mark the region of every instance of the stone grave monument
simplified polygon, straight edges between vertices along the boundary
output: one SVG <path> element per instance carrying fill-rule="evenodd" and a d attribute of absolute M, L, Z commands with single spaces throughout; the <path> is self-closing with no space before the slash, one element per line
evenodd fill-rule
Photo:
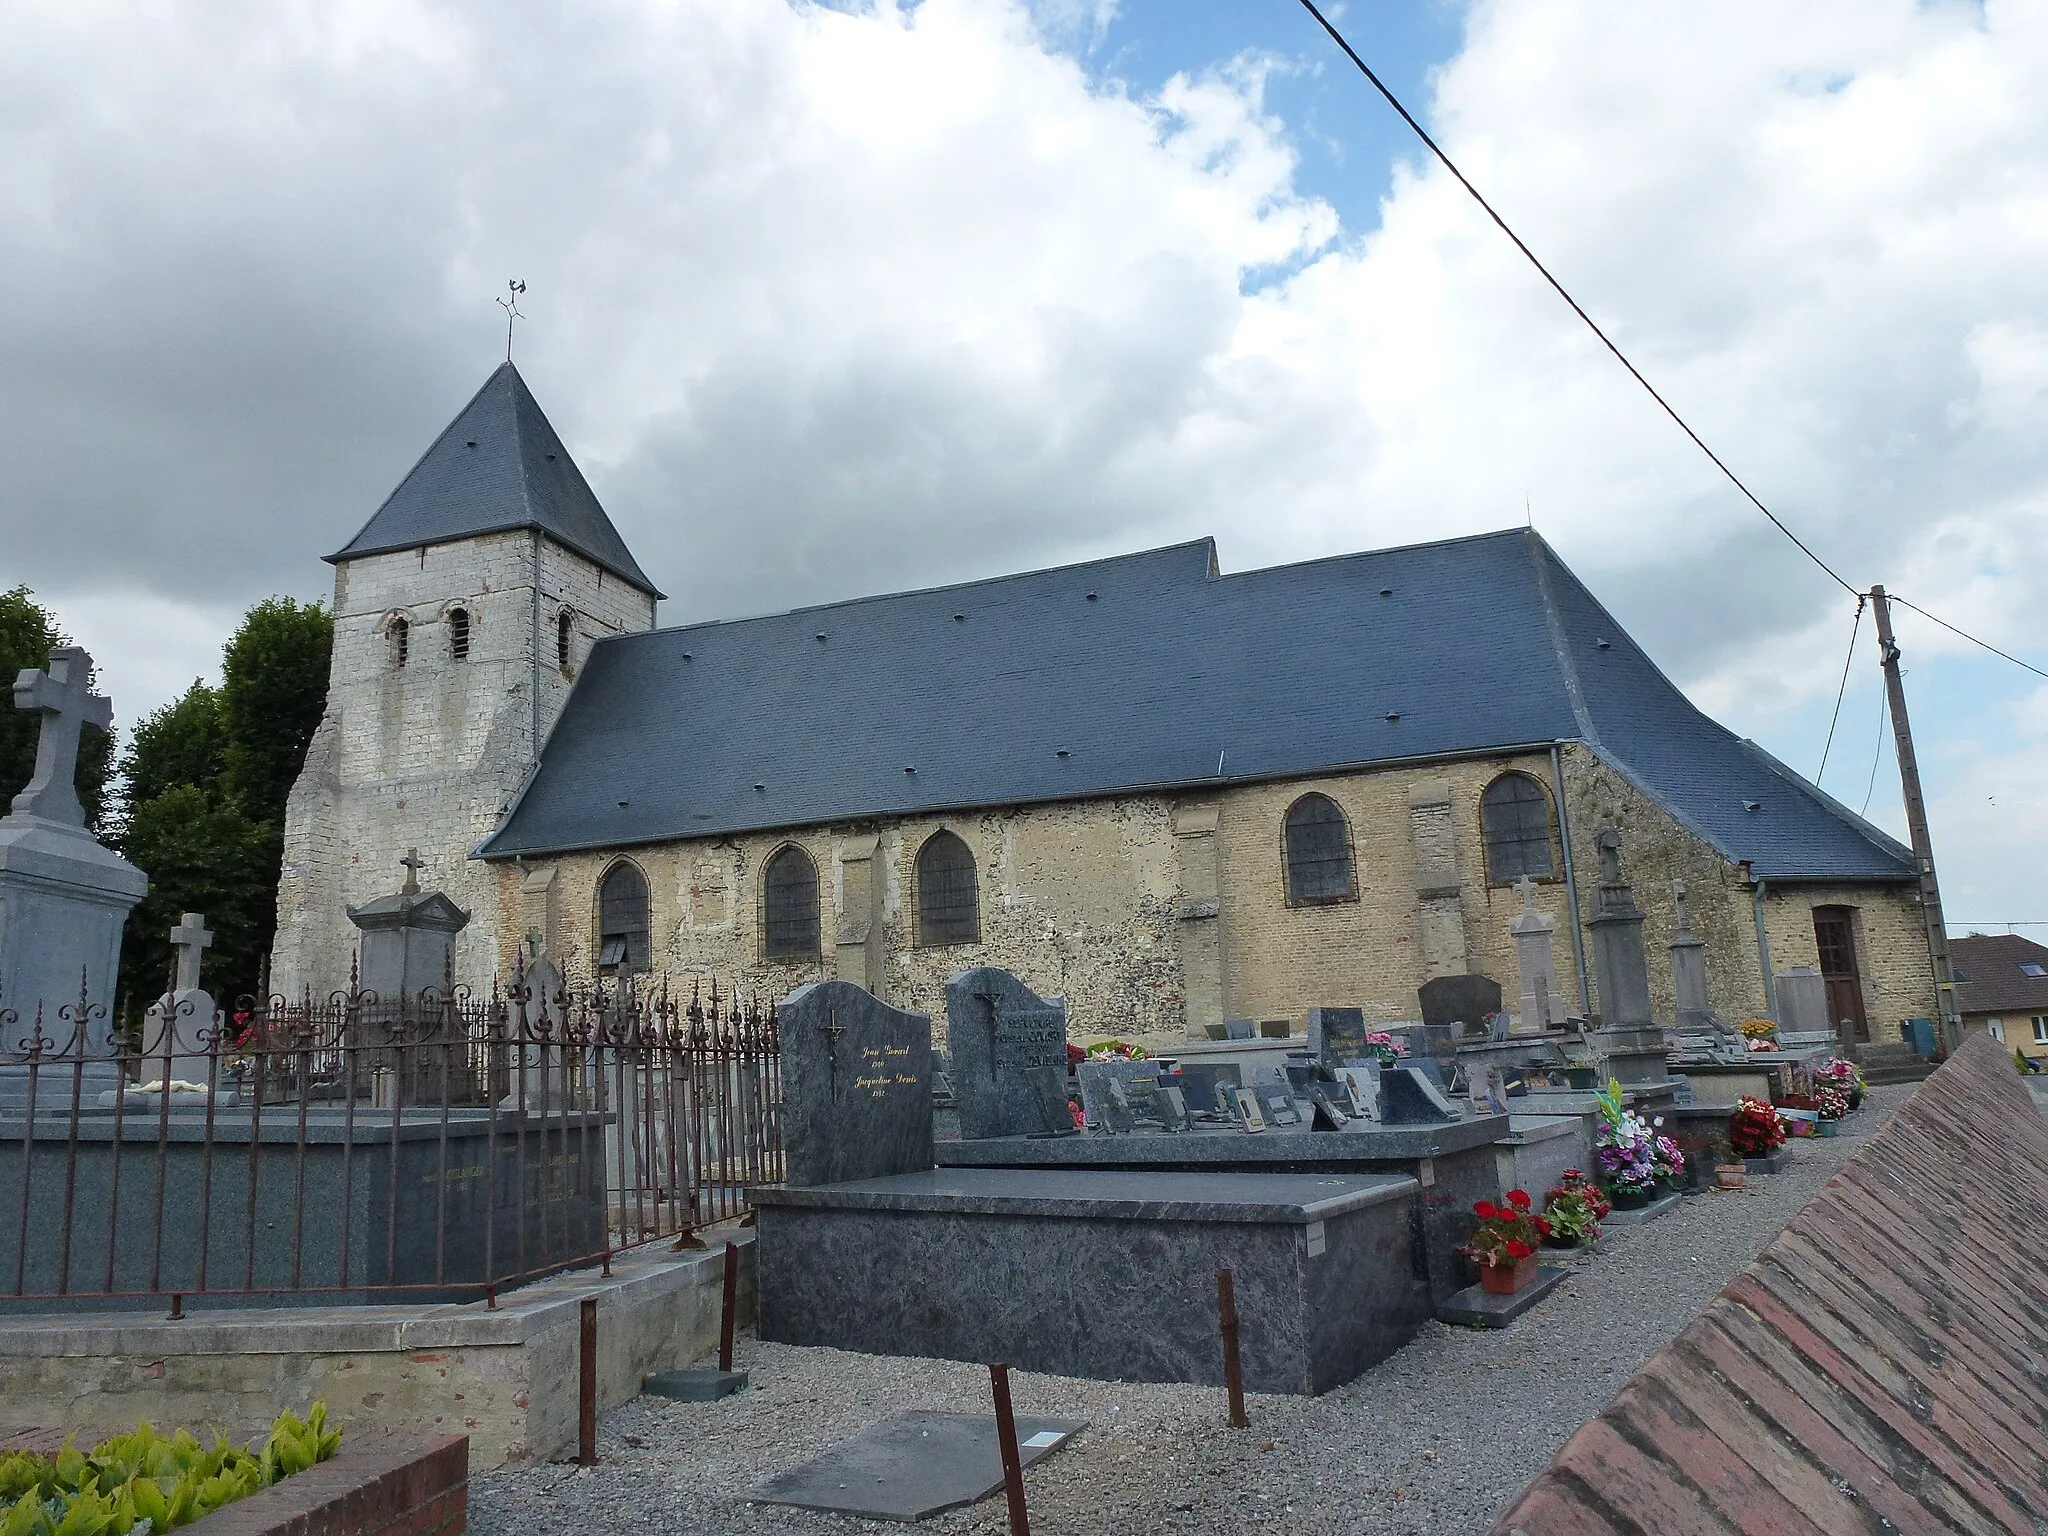
<path fill-rule="evenodd" d="M 1315 1007 L 1308 1011 L 1309 1052 L 1322 1066 L 1333 1072 L 1340 1068 L 1378 1060 L 1377 1054 L 1367 1048 L 1366 1036 L 1368 1032 L 1363 1010 L 1356 1007 Z"/>
<path fill-rule="evenodd" d="M 1585 924 L 1592 933 L 1601 1025 L 1587 1037 L 1600 1063 L 1600 1077 L 1618 1080 L 1626 1092 L 1669 1095 L 1677 1088 L 1667 1069 L 1664 1030 L 1654 1021 L 1643 932 L 1644 916 L 1634 903 L 1632 886 L 1623 878 L 1620 861 L 1621 834 L 1611 825 L 1598 835 L 1601 879 L 1594 916 Z"/>
<path fill-rule="evenodd" d="M 783 1137 L 789 1187 L 821 1186 L 933 1168 L 932 1089 L 933 1058 L 929 1017 L 894 1009 L 854 983 L 834 980 L 801 986 L 781 1005 L 778 1019 L 782 1053 Z"/>
<path fill-rule="evenodd" d="M 212 1048 L 217 1024 L 214 999 L 201 986 L 202 955 L 215 939 L 199 913 L 185 913 L 169 935 L 177 962 L 172 991 L 151 1004 L 145 1016 L 137 1083 L 129 1093 L 161 1091 L 167 1082 L 174 1096 L 192 1093 L 203 1095 L 214 1088 L 215 1055 Z"/>
<path fill-rule="evenodd" d="M 92 1093 L 118 1088 L 119 1074 L 112 1058 L 111 1021 L 122 931 L 128 913 L 148 890 L 146 875 L 90 835 L 74 786 L 81 728 L 89 724 L 105 730 L 112 718 L 110 701 L 89 691 L 92 660 L 82 648 L 66 647 L 54 651 L 47 671 L 24 669 L 13 684 L 14 707 L 37 712 L 41 720 L 34 774 L 0 823 L 0 1108 L 23 1103 L 27 1089 L 27 1069 L 19 1065 L 40 1023 L 43 1060 L 62 1052 L 84 1061 L 81 1087 Z"/>
<path fill-rule="evenodd" d="M 414 1005 L 428 989 L 441 996 L 450 985 L 454 939 L 471 918 L 441 891 L 423 892 L 417 877 L 424 865 L 414 848 L 400 862 L 407 872 L 401 891 L 346 910 L 360 933 L 360 987 L 384 1001 Z"/>
<path fill-rule="evenodd" d="M 1749 1053 L 1743 1035 L 1716 1012 L 1711 1003 L 1706 965 L 1706 941 L 1693 931 L 1687 902 L 1688 890 L 1683 882 L 1674 882 L 1674 935 L 1669 947 L 1677 1009 L 1677 1052 L 1688 1060 L 1748 1064 Z"/>
<path fill-rule="evenodd" d="M 1064 998 L 1042 998 L 1010 972 L 985 966 L 953 976 L 946 988 L 948 1035 L 952 1059 L 952 1078 L 962 1138 L 1071 1134 L 1074 1128 L 1067 1107 L 1067 1018 Z"/>
<path fill-rule="evenodd" d="M 1834 1038 L 1837 1028 L 1829 1018 L 1825 976 L 1810 967 L 1798 965 L 1778 974 L 1775 985 L 1780 1042 L 1814 1043 L 1821 1037 Z"/>
<path fill-rule="evenodd" d="M 1535 1033 L 1562 1029 L 1568 1013 L 1557 982 L 1553 943 L 1556 920 L 1534 909 L 1535 881 L 1525 873 L 1514 886 L 1524 902 L 1524 909 L 1507 923 L 1515 944 L 1521 984 L 1517 1025 L 1522 1033 Z"/>

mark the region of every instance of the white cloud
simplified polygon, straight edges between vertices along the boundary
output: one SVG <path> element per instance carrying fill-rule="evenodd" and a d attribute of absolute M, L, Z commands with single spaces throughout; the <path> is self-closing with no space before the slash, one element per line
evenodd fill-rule
<path fill-rule="evenodd" d="M 1213 532 L 1231 568 L 1518 523 L 1525 509 L 1668 668 L 1734 724 L 1764 736 L 1832 699 L 1850 607 L 1703 462 L 1438 168 L 1398 177 L 1375 231 L 1340 231 L 1329 207 L 1297 191 L 1287 133 L 1262 104 L 1260 65 L 1229 63 L 1145 98 L 1088 74 L 1107 8 L 1100 0 L 929 0 L 840 8 L 621 0 L 570 9 L 392 0 L 129 7 L 44 0 L 11 10 L 0 84 L 0 449 L 12 473 L 0 518 L 7 577 L 70 594 L 136 592 L 213 617 L 273 590 L 320 593 L 324 566 L 494 361 L 504 277 L 530 281 L 519 359 L 678 620 L 943 580 Z M 2011 648 L 2038 652 L 2048 540 L 2048 466 L 2039 429 L 2048 356 L 2048 13 L 2034 5 L 1825 0 L 1802 6 L 1557 3 L 1474 7 L 1463 52 L 1434 76 L 1433 127 L 1510 220 L 1737 470 L 1857 584 L 1879 579 Z M 1901 620 L 1902 634 L 1937 660 L 1964 643 Z"/>

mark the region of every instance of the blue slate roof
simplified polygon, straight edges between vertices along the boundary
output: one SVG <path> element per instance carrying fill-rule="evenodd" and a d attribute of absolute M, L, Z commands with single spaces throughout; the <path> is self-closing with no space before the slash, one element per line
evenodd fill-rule
<path fill-rule="evenodd" d="M 1912 873 L 1908 851 L 1691 706 L 1533 532 L 1519 530 L 1221 576 L 1212 540 L 956 586 L 607 639 L 594 646 L 526 792 L 481 854 L 498 857 L 1145 790 L 1206 787 L 1464 753 L 1583 740 L 1718 850 L 1769 878 L 1899 878 Z"/>
<path fill-rule="evenodd" d="M 658 600 L 662 595 L 643 573 L 514 366 L 509 361 L 499 366 L 349 544 L 326 559 L 331 563 L 355 557 L 438 544 L 491 532 L 535 528 Z"/>

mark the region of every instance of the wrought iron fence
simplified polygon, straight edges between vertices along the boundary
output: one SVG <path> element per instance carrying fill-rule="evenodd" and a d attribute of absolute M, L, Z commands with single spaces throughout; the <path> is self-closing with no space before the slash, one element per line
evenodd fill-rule
<path fill-rule="evenodd" d="M 783 1178 L 776 1010 L 692 980 L 687 1000 L 659 984 L 542 991 L 521 976 L 486 999 L 455 986 L 388 1000 L 355 986 L 324 998 L 268 996 L 195 1018 L 190 994 L 156 1003 L 138 1035 L 115 1032 L 91 998 L 29 1015 L 0 1006 L 0 1300 L 168 1296 L 407 1292 L 478 1296 L 649 1243 L 696 1246 L 695 1228 L 747 1213 L 746 1187 Z"/>

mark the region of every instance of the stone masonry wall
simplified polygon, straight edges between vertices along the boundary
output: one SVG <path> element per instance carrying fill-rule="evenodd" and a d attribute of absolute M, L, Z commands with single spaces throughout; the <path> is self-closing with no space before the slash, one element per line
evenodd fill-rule
<path fill-rule="evenodd" d="M 1786 883 L 1767 886 L 1765 917 L 1774 971 L 1781 973 L 1795 965 L 1819 968 L 1818 946 L 1811 913 L 1818 906 L 1848 907 L 1872 1042 L 1898 1042 L 1900 1021 L 1912 1017 L 1939 1018 L 1923 914 L 1913 885 L 1825 884 Z"/>
<path fill-rule="evenodd" d="M 396 861 L 412 846 L 425 859 L 421 885 L 443 890 L 473 917 L 455 949 L 458 974 L 489 975 L 500 956 L 498 874 L 467 856 L 502 820 L 594 639 L 653 626 L 653 600 L 533 532 L 517 531 L 347 561 L 336 571 L 334 649 L 326 711 L 288 806 L 272 984 L 285 991 L 345 986 L 356 935 L 344 908 L 398 890 L 404 873 Z M 449 614 L 459 606 L 470 615 L 469 658 L 453 658 Z M 574 615 L 569 667 L 558 665 L 556 616 L 566 608 Z M 398 665 L 392 622 L 402 616 L 408 624 L 405 665 Z"/>
<path fill-rule="evenodd" d="M 1165 1044 L 1191 1033 L 1188 1020 L 1234 1016 L 1302 1022 L 1310 1006 L 1356 1004 L 1387 1023 L 1418 1017 L 1417 987 L 1430 975 L 1422 922 L 1455 924 L 1467 965 L 1499 980 L 1511 1005 L 1520 985 L 1508 920 L 1522 909 L 1517 892 L 1485 878 L 1479 797 L 1501 771 L 1522 770 L 1554 794 L 1547 753 L 1230 788 L 1198 802 L 1142 796 L 655 845 L 614 854 L 582 854 L 499 871 L 501 974 L 519 934 L 538 926 L 566 971 L 587 977 L 596 941 L 596 887 L 615 857 L 632 857 L 649 880 L 655 968 L 676 976 L 699 970 L 773 997 L 862 963 L 841 923 L 850 913 L 845 858 L 872 855 L 882 865 L 881 989 L 896 1003 L 943 1018 L 943 983 L 952 974 L 985 963 L 1009 968 L 1042 992 L 1068 995 L 1074 1039 L 1132 1035 Z M 1645 913 L 1653 993 L 1661 1018 L 1676 1011 L 1667 950 L 1674 928 L 1671 882 L 1684 879 L 1695 932 L 1707 939 L 1710 991 L 1731 1021 L 1765 1011 L 1751 890 L 1740 868 L 1700 841 L 1590 750 L 1572 746 L 1562 756 L 1581 916 L 1591 915 L 1598 876 L 1597 832 L 1611 822 L 1623 830 L 1623 868 Z M 1776 968 L 1812 959 L 1811 906 L 1840 899 L 1860 904 L 1874 941 L 1871 975 L 1884 996 L 1925 983 L 1897 938 L 1917 921 L 1908 885 L 1771 890 L 1772 956 Z M 1329 795 L 1350 819 L 1357 899 L 1321 906 L 1287 905 L 1282 836 L 1286 808 L 1309 791 Z M 915 945 L 916 849 L 943 825 L 974 851 L 981 892 L 981 943 L 925 949 Z M 783 843 L 803 846 L 820 873 L 822 955 L 799 963 L 763 959 L 760 869 Z M 1537 884 L 1535 906 L 1557 920 L 1556 968 L 1568 1006 L 1582 1008 L 1555 804 L 1556 878 Z M 1204 945 L 1220 953 L 1220 984 L 1205 979 Z M 1213 841 L 1214 861 L 1188 857 L 1189 844 Z M 1804 925 L 1805 949 L 1777 935 Z"/>

